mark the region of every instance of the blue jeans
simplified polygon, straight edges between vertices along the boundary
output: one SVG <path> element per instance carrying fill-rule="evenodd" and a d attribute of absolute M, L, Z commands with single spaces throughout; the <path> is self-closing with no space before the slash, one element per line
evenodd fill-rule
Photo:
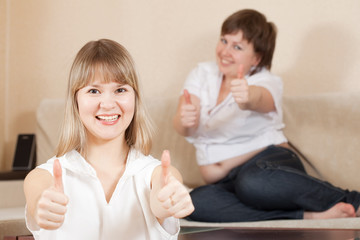
<path fill-rule="evenodd" d="M 274 146 L 270 146 L 245 163 L 231 170 L 227 176 L 215 184 L 206 185 L 196 188 L 190 193 L 196 210 L 188 217 L 189 220 L 211 222 L 233 222 L 252 221 L 276 219 L 302 219 L 305 211 L 313 211 L 318 212 L 327 210 L 339 202 L 344 202 L 352 204 L 356 210 L 360 204 L 360 192 L 344 190 L 336 187 L 327 182 L 322 181 L 308 175 L 305 170 L 299 158 L 290 150 L 286 148 Z"/>

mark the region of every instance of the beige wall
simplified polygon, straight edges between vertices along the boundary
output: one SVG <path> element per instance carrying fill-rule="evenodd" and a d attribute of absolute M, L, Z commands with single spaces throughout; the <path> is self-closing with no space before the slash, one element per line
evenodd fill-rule
<path fill-rule="evenodd" d="M 322 92 L 351 91 L 359 91 L 360 61 L 360 29 L 357 25 L 360 21 L 360 0 L 354 0 L 227 0 L 151 0 L 107 0 L 103 1 L 95 0 L 0 0 L 0 41 L 1 45 L 0 70 L 0 93 L 1 97 L 0 112 L 0 139 L 1 169 L 10 168 L 12 160 L 17 134 L 35 132 L 35 111 L 42 98 L 60 98 L 65 96 L 67 76 L 74 55 L 87 41 L 102 38 L 109 38 L 119 41 L 131 52 L 137 64 L 143 87 L 146 96 L 152 96 L 178 93 L 188 72 L 200 61 L 212 60 L 220 26 L 225 17 L 241 8 L 254 8 L 266 14 L 268 18 L 278 26 L 279 32 L 273 67 L 273 71 L 283 77 L 286 95 L 304 95 Z"/>
<path fill-rule="evenodd" d="M 5 123 L 5 98 L 6 100 L 5 95 L 6 63 L 5 59 L 6 59 L 6 24 L 6 6 L 5 1 L 1 0 L 0 1 L 0 168 L 1 170 L 4 163 L 3 158 L 4 160 L 4 145 L 5 139 L 4 135 Z"/>

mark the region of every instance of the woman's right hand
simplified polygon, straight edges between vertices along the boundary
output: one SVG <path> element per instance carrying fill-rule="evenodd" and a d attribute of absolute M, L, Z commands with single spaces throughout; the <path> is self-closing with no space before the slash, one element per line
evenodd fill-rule
<path fill-rule="evenodd" d="M 199 110 L 197 106 L 192 103 L 190 94 L 189 93 L 185 88 L 183 95 L 183 100 L 180 109 L 180 115 L 181 123 L 184 128 L 192 128 L 197 126 L 199 119 Z"/>
<path fill-rule="evenodd" d="M 55 159 L 53 166 L 53 171 L 54 175 L 53 178 L 54 181 L 52 186 L 44 190 L 41 195 L 37 203 L 35 212 L 34 217 L 38 226 L 44 229 L 50 230 L 54 230 L 60 227 L 63 223 L 65 218 L 65 214 L 67 210 L 68 198 L 64 193 L 63 185 L 62 180 L 62 171 L 61 166 L 58 159 Z"/>

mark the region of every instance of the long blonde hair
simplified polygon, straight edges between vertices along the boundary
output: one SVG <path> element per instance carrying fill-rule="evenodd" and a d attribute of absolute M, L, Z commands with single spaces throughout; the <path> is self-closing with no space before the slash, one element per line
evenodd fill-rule
<path fill-rule="evenodd" d="M 123 84 L 128 84 L 134 89 L 135 95 L 135 111 L 133 119 L 125 132 L 125 139 L 128 145 L 134 147 L 146 155 L 150 153 L 152 142 L 152 136 L 153 130 L 151 121 L 141 100 L 139 85 L 134 63 L 130 54 L 123 46 L 116 42 L 108 39 L 99 39 L 101 40 L 89 42 L 83 46 L 77 54 L 73 63 L 70 71 L 64 117 L 58 145 L 56 149 L 56 156 L 59 157 L 74 149 L 81 153 L 84 149 L 86 145 L 86 133 L 85 128 L 80 119 L 79 114 L 77 100 L 77 94 L 78 90 L 86 86 L 94 80 L 95 72 L 99 72 L 104 78 L 105 83 L 114 81 Z"/>

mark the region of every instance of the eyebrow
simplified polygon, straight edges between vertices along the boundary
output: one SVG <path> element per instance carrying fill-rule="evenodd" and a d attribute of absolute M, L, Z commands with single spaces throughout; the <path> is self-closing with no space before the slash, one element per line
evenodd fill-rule
<path fill-rule="evenodd" d="M 87 85 L 89 87 L 93 87 L 100 88 L 101 86 L 101 84 L 95 84 L 92 83 Z M 115 87 L 121 87 L 125 85 L 129 85 L 127 83 L 123 83 L 123 84 L 120 83 L 116 83 Z"/>
<path fill-rule="evenodd" d="M 97 88 L 101 86 L 97 84 L 91 84 L 93 83 L 89 84 L 88 83 L 87 87 L 97 87 Z"/>
<path fill-rule="evenodd" d="M 233 43 L 238 44 L 242 44 L 244 42 L 249 42 L 245 39 L 243 37 L 241 41 L 233 41 Z M 220 37 L 228 40 L 227 37 L 226 39 L 224 35 L 223 35 Z"/>

